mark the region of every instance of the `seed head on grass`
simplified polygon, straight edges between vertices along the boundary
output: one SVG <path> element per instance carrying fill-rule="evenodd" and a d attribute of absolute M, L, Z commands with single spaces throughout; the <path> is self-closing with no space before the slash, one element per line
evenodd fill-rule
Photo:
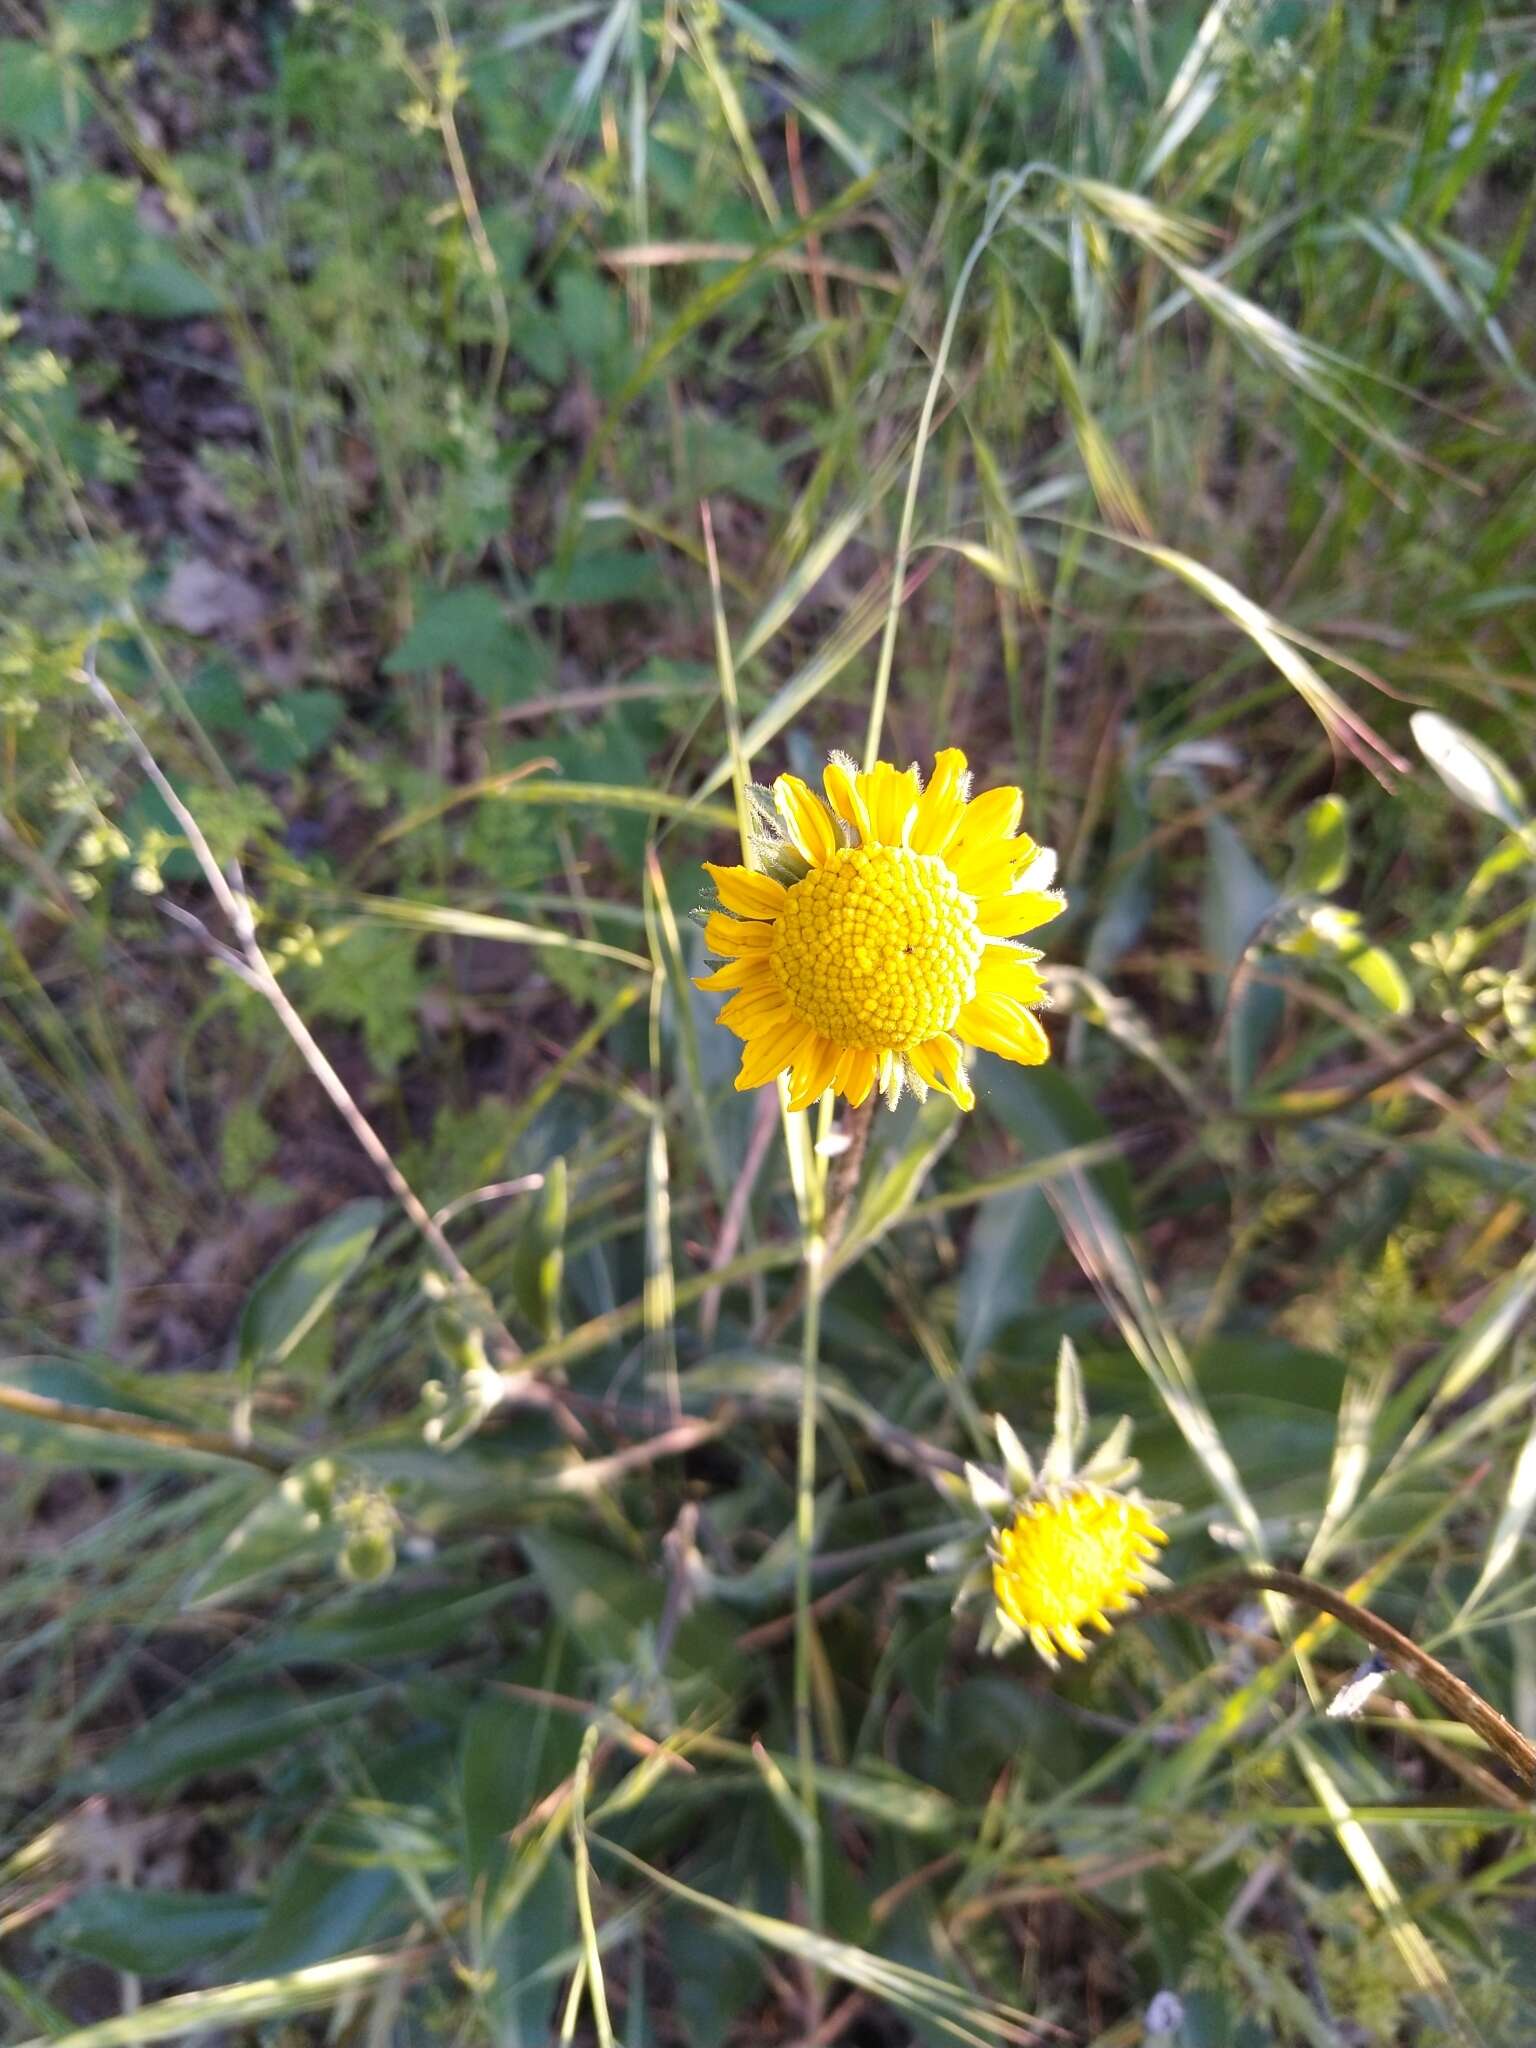
<path fill-rule="evenodd" d="M 1045 1062 L 1051 1046 L 1034 1012 L 1046 999 L 1036 950 L 1012 942 L 1062 913 L 1066 899 L 1051 887 L 1055 856 L 1018 831 L 1023 795 L 1012 786 L 970 796 L 966 755 L 953 747 L 939 752 L 926 788 L 915 770 L 881 762 L 865 773 L 835 754 L 824 772 L 825 801 L 795 776 L 781 776 L 757 805 L 760 867 L 706 865 L 720 900 L 705 926 L 708 946 L 726 961 L 697 985 L 732 992 L 718 1019 L 745 1042 L 736 1088 L 749 1089 L 788 1073 L 791 1108 L 805 1109 L 830 1087 L 857 1107 L 877 1085 L 893 1107 L 905 1084 L 921 1095 L 935 1086 L 968 1111 L 975 1102 L 963 1065 L 963 1047 L 980 1047 L 1027 1066 Z"/>

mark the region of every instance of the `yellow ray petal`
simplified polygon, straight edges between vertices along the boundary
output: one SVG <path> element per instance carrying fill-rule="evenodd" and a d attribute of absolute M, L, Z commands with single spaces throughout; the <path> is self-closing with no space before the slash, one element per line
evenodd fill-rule
<path fill-rule="evenodd" d="M 864 844 L 869 844 L 873 836 L 869 813 L 862 786 L 864 778 L 856 773 L 851 762 L 844 755 L 833 755 L 827 764 L 823 778 L 827 799 L 834 813 L 852 827 Z"/>
<path fill-rule="evenodd" d="M 810 1107 L 832 1083 L 840 1056 L 840 1048 L 820 1034 L 815 1034 L 801 1054 L 794 1068 L 790 1097 L 787 1105 L 790 1110 L 803 1110 Z"/>
<path fill-rule="evenodd" d="M 705 927 L 705 944 L 711 952 L 733 958 L 749 955 L 767 955 L 773 943 L 773 927 L 766 923 L 742 923 L 719 912 L 709 914 Z"/>
<path fill-rule="evenodd" d="M 1008 996 L 977 994 L 962 1009 L 956 1025 L 957 1034 L 965 1041 L 1020 1064 L 1035 1065 L 1044 1063 L 1049 1057 L 1050 1045 L 1043 1028 L 1032 1012 Z"/>
<path fill-rule="evenodd" d="M 735 1081 L 736 1090 L 743 1091 L 762 1085 L 793 1064 L 812 1028 L 801 1018 L 791 1013 L 782 1024 L 751 1040 L 744 1047 L 741 1066 Z"/>
<path fill-rule="evenodd" d="M 872 1049 L 855 1047 L 845 1050 L 840 1056 L 835 1075 L 835 1084 L 852 1106 L 857 1107 L 867 1098 L 875 1080 L 877 1065 L 877 1055 Z"/>
<path fill-rule="evenodd" d="M 1023 846 L 1028 859 L 1032 843 L 1026 841 L 988 840 L 972 846 L 957 841 L 944 857 L 962 892 L 980 900 L 1006 893 L 1012 888 L 1018 865 L 1015 849 Z"/>
<path fill-rule="evenodd" d="M 912 769 L 898 770 L 891 764 L 881 761 L 861 779 L 875 842 L 887 846 L 905 846 L 919 795 L 917 775 Z"/>
<path fill-rule="evenodd" d="M 935 757 L 933 773 L 919 800 L 909 842 L 913 850 L 920 853 L 941 855 L 956 836 L 965 813 L 965 792 L 968 780 L 966 756 L 959 748 L 940 750 Z"/>
<path fill-rule="evenodd" d="M 978 926 L 987 937 L 1012 938 L 1040 927 L 1060 915 L 1067 908 L 1065 895 L 1058 891 L 1024 889 L 994 897 L 987 897 L 977 903 Z"/>
<path fill-rule="evenodd" d="M 772 918 L 782 912 L 788 893 L 784 885 L 767 876 L 741 866 L 725 867 L 705 862 L 704 868 L 714 882 L 723 908 L 749 918 Z"/>
<path fill-rule="evenodd" d="M 798 778 L 787 774 L 778 777 L 773 786 L 775 803 L 789 839 L 806 860 L 814 866 L 823 865 L 842 844 L 832 819 L 822 801 Z"/>
<path fill-rule="evenodd" d="M 984 791 L 966 804 L 955 842 L 957 848 L 972 850 L 984 844 L 995 844 L 1011 838 L 1016 832 L 1023 808 L 1023 792 L 1016 786 L 1003 785 Z"/>
<path fill-rule="evenodd" d="M 952 1098 L 962 1110 L 969 1111 L 975 1107 L 975 1097 L 961 1063 L 961 1050 L 957 1041 L 946 1034 L 940 1034 L 909 1050 L 907 1056 L 918 1077 L 928 1086 L 937 1088 Z"/>
<path fill-rule="evenodd" d="M 1046 992 L 1038 969 L 1026 955 L 1004 944 L 993 944 L 984 950 L 976 975 L 976 993 L 981 996 L 995 995 L 1007 997 L 1026 1006 L 1044 1001 Z"/>
<path fill-rule="evenodd" d="M 756 983 L 732 996 L 718 1013 L 717 1020 L 743 1039 L 758 1038 L 779 1027 L 781 1023 L 795 1015 L 779 984 L 770 976 L 765 983 Z"/>
<path fill-rule="evenodd" d="M 731 959 L 707 975 L 693 978 L 693 986 L 705 991 L 737 990 L 747 988 L 757 981 L 773 979 L 766 958 L 761 952 Z"/>

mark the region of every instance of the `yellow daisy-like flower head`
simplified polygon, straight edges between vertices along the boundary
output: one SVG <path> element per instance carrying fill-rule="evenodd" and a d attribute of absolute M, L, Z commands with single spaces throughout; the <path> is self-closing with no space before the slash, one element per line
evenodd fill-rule
<path fill-rule="evenodd" d="M 933 1571 L 960 1573 L 955 1608 L 990 1593 L 980 1645 L 1000 1655 L 1028 1640 L 1053 1668 L 1061 1652 L 1078 1661 L 1086 1655 L 1085 1628 L 1110 1632 L 1110 1616 L 1127 1611 L 1150 1586 L 1168 1584 L 1153 1562 L 1166 1538 L 1160 1522 L 1177 1511 L 1172 1503 L 1145 1500 L 1135 1485 L 1141 1468 L 1129 1452 L 1131 1423 L 1124 1417 L 1084 1460 L 1089 1424 L 1081 1371 L 1071 1341 L 1063 1339 L 1057 1361 L 1055 1430 L 1039 1470 L 1008 1420 L 998 1415 L 993 1423 L 1002 1460 L 1002 1474 L 973 1463 L 966 1466 L 963 1481 L 945 1473 L 937 1483 L 953 1499 L 968 1499 L 982 1519 L 982 1535 L 949 1544 L 928 1559 Z"/>
<path fill-rule="evenodd" d="M 1086 1655 L 1085 1626 L 1110 1633 L 1110 1615 L 1126 1611 L 1147 1588 L 1147 1572 L 1165 1538 L 1146 1505 L 1128 1495 L 1086 1483 L 1048 1492 L 1020 1507 L 1011 1525 L 997 1531 L 992 1552 L 992 1588 L 1001 1613 L 1054 1665 L 1056 1649 L 1079 1661 Z"/>
<path fill-rule="evenodd" d="M 921 1094 L 936 1086 L 967 1110 L 975 1103 L 962 1063 L 962 1046 L 982 1047 L 1024 1064 L 1042 1064 L 1051 1048 L 1034 1011 L 1046 998 L 1035 949 L 1011 943 L 1061 913 L 1065 899 L 1050 887 L 1055 857 L 1018 832 L 1022 792 L 1009 786 L 971 796 L 965 754 L 948 748 L 938 754 L 926 789 L 916 771 L 881 762 L 865 774 L 835 755 L 824 773 L 825 800 L 792 775 L 779 777 L 772 794 L 776 835 L 762 870 L 706 864 L 722 907 L 707 918 L 706 943 L 726 962 L 696 985 L 732 993 L 719 1018 L 745 1042 L 736 1087 L 748 1090 L 787 1072 L 791 1108 L 805 1109 L 830 1086 L 858 1106 L 877 1084 L 893 1104 L 905 1082 Z"/>

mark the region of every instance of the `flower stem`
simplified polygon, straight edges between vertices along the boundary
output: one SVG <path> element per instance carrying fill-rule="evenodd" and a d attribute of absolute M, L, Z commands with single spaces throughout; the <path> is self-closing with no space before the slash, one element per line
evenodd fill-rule
<path fill-rule="evenodd" d="M 815 1531 L 819 1329 L 827 1241 L 819 1228 L 811 1228 L 804 1239 L 801 1359 L 801 1395 L 797 1459 L 793 1701 L 799 1796 L 804 1830 L 804 1872 L 807 1918 L 813 1931 L 820 1930 L 823 1914 L 822 1866 L 812 1707 L 812 1567 Z"/>

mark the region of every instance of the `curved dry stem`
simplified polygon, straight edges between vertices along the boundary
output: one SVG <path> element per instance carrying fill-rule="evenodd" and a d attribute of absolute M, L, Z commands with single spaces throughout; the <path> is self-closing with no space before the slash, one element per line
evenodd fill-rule
<path fill-rule="evenodd" d="M 1338 1621 L 1356 1633 L 1401 1671 L 1417 1681 L 1449 1715 L 1467 1725 L 1527 1783 L 1536 1787 L 1536 1746 L 1479 1693 L 1385 1619 L 1315 1580 L 1277 1567 L 1238 1571 L 1143 1602 L 1141 1612 L 1191 1606 L 1242 1591 L 1278 1593 Z"/>

